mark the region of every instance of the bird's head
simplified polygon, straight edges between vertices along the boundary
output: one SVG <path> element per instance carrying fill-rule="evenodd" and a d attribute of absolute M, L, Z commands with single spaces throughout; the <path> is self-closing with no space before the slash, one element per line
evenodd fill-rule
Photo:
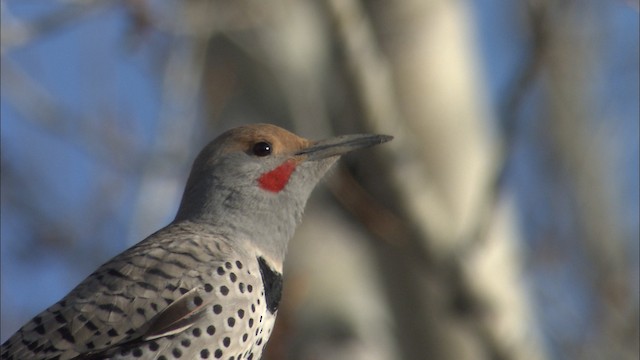
<path fill-rule="evenodd" d="M 235 128 L 225 132 L 205 147 L 195 160 L 177 216 L 176 221 L 186 220 L 210 224 L 223 231 L 248 237 L 260 237 L 284 256 L 286 246 L 301 216 L 306 202 L 313 188 L 336 160 L 345 153 L 389 141 L 393 137 L 382 135 L 347 135 L 320 141 L 311 141 L 276 126 L 267 124 L 254 124 Z"/>

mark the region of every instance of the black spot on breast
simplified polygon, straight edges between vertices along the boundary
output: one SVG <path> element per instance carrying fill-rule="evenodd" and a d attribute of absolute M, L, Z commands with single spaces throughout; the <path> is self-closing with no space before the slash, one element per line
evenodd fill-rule
<path fill-rule="evenodd" d="M 269 267 L 263 257 L 258 257 L 258 262 L 264 285 L 264 294 L 267 308 L 272 315 L 277 311 L 281 299 L 283 282 L 282 275 Z"/>
<path fill-rule="evenodd" d="M 206 330 L 209 335 L 214 335 L 216 331 L 215 327 L 211 325 L 209 326 L 208 326 Z"/>

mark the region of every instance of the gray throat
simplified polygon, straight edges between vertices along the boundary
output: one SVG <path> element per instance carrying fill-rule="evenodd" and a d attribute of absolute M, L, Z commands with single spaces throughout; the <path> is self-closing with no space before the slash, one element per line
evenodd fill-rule
<path fill-rule="evenodd" d="M 296 196 L 284 190 L 278 194 L 265 193 L 259 189 L 235 188 L 219 185 L 215 186 L 215 191 L 206 191 L 212 188 L 210 184 L 195 184 L 186 191 L 174 222 L 189 221 L 204 225 L 210 229 L 211 233 L 225 237 L 232 243 L 246 243 L 249 247 L 254 246 L 258 252 L 275 263 L 281 265 L 285 257 L 289 240 L 293 237 L 296 226 L 301 219 L 307 197 Z"/>

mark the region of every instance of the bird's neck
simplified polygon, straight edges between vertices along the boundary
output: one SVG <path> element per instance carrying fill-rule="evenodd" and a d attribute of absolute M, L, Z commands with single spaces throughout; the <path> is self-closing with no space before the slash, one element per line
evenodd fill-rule
<path fill-rule="evenodd" d="M 298 197 L 283 191 L 279 193 L 274 193 L 259 189 L 255 192 L 240 191 L 236 189 L 217 186 L 215 191 L 204 192 L 193 189 L 186 192 L 174 222 L 189 221 L 204 225 L 213 233 L 226 237 L 232 242 L 243 243 L 253 246 L 258 253 L 272 259 L 276 263 L 282 263 L 286 254 L 288 243 L 294 233 L 296 225 L 300 221 L 306 200 L 300 201 Z"/>

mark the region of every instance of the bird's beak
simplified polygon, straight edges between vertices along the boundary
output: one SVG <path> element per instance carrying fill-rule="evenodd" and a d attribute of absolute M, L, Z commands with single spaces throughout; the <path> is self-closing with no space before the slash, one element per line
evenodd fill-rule
<path fill-rule="evenodd" d="M 369 147 L 387 142 L 393 139 L 393 136 L 383 135 L 356 134 L 354 135 L 346 135 L 319 141 L 313 143 L 308 147 L 299 151 L 299 152 L 294 155 L 303 157 L 308 161 L 314 161 L 334 156 L 338 156 L 355 150 Z"/>

